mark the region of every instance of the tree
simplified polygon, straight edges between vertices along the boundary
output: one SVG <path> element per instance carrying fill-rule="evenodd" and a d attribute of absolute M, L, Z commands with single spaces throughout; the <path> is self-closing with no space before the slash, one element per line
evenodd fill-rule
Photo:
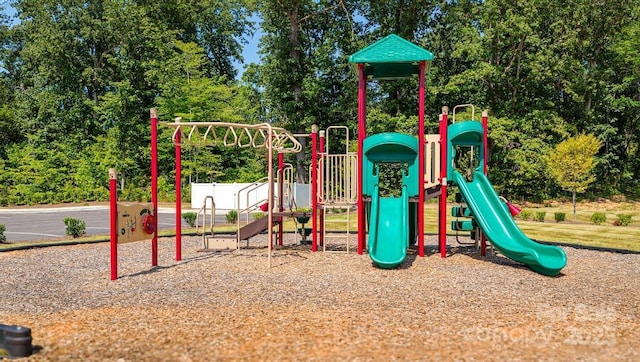
<path fill-rule="evenodd" d="M 576 218 L 576 193 L 585 191 L 588 186 L 597 179 L 591 172 L 596 165 L 595 157 L 602 144 L 594 135 L 580 134 L 564 141 L 557 145 L 556 149 L 549 154 L 547 166 L 551 175 L 562 188 L 572 192 L 574 222 Z"/>
<path fill-rule="evenodd" d="M 353 42 L 354 32 L 350 27 L 354 24 L 346 1 L 270 0 L 261 3 L 260 8 L 264 34 L 260 44 L 263 55 L 263 63 L 259 72 L 259 83 L 253 86 L 262 89 L 262 96 L 266 98 L 265 108 L 269 114 L 268 118 L 282 127 L 299 134 L 308 133 L 312 124 L 345 124 L 347 116 L 343 113 L 338 119 L 329 119 L 334 115 L 323 111 L 328 108 L 339 109 L 343 94 L 343 87 L 350 82 L 356 83 L 347 77 L 349 71 L 345 55 L 345 48 Z M 302 151 L 296 155 L 296 176 L 298 182 L 306 182 L 307 168 L 304 162 L 308 159 Z M 298 140 L 307 152 L 306 137 L 299 137 Z"/>

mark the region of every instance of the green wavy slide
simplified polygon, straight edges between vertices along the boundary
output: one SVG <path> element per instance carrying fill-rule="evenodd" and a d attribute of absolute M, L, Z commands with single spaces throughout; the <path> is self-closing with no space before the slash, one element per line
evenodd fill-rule
<path fill-rule="evenodd" d="M 519 228 L 497 194 L 486 176 L 481 171 L 474 171 L 473 181 L 468 182 L 458 171 L 453 171 L 453 181 L 459 188 L 477 223 L 493 246 L 501 253 L 512 260 L 525 264 L 534 271 L 547 276 L 557 276 L 561 269 L 565 267 L 567 261 L 565 252 L 560 248 L 556 246 L 541 244 L 529 239 Z"/>

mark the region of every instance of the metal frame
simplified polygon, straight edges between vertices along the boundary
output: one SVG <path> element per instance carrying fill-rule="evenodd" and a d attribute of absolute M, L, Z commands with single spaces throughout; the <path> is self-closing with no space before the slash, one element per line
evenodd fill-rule
<path fill-rule="evenodd" d="M 268 156 L 268 181 L 269 185 L 268 208 L 268 224 L 273 226 L 274 192 L 274 164 L 273 155 L 274 151 L 282 153 L 297 153 L 302 151 L 302 146 L 293 134 L 280 127 L 273 127 L 270 123 L 250 124 L 245 124 L 221 122 L 182 122 L 179 116 L 174 122 L 161 123 L 165 126 L 175 128 L 172 138 L 176 148 L 176 181 L 180 176 L 180 155 L 178 151 L 183 143 L 206 144 L 243 147 L 266 148 Z M 273 228 L 268 228 L 268 264 L 271 268 L 271 263 L 273 244 Z M 176 201 L 176 213 L 181 214 L 181 198 L 177 194 Z M 152 150 L 157 149 L 157 134 L 152 132 Z M 176 233 L 176 250 L 181 249 L 181 234 Z M 220 140 L 215 129 L 225 129 L 224 136 Z M 155 108 L 152 112 L 152 120 L 157 121 Z M 153 176 L 152 186 L 157 180 L 157 172 Z M 176 260 L 181 260 L 177 252 Z M 177 190 L 180 185 L 176 185 Z"/>

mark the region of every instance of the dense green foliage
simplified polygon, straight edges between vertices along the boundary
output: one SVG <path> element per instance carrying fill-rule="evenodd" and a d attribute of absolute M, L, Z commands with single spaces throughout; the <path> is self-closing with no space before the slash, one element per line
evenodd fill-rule
<path fill-rule="evenodd" d="M 614 223 L 614 225 L 619 226 L 627 226 L 631 223 L 632 219 L 632 215 L 628 214 L 617 214 L 617 219 Z"/>
<path fill-rule="evenodd" d="M 607 218 L 605 213 L 603 212 L 594 212 L 589 220 L 593 223 L 597 225 L 599 225 L 605 222 Z"/>
<path fill-rule="evenodd" d="M 98 0 L 12 0 L 18 19 L 0 18 L 0 205 L 107 200 L 109 166 L 119 170 L 120 198 L 144 200 L 149 198 L 149 108 L 157 107 L 162 122 L 174 119 L 253 123 L 270 121 L 295 133 L 308 133 L 311 126 L 347 125 L 354 135 L 357 127 L 356 78 L 346 59 L 350 54 L 392 32 L 428 49 L 435 55 L 426 102 L 428 133 L 436 133 L 440 106 L 470 103 L 490 111 L 490 179 L 505 197 L 538 200 L 565 195 L 544 165 L 548 155 L 565 139 L 583 133 L 595 134 L 603 146 L 596 154 L 595 181 L 585 189 L 588 196 L 623 194 L 637 198 L 640 187 L 640 1 L 594 3 L 586 0 L 526 0 L 515 3 L 501 0 L 428 1 L 280 0 L 215 0 L 170 2 Z M 184 182 L 250 181 L 265 174 L 264 151 L 213 146 L 183 149 Z M 387 131 L 417 132 L 417 79 L 383 81 L 369 84 L 368 133 Z M 174 161 L 170 129 L 160 127 L 160 199 L 173 199 Z M 241 79 L 234 68 L 259 20 L 263 35 L 260 42 L 261 63 L 247 65 Z M 296 164 L 300 181 L 306 178 L 310 153 L 306 146 L 305 152 L 286 161 Z"/>
<path fill-rule="evenodd" d="M 65 217 L 63 221 L 66 227 L 66 234 L 75 238 L 82 236 L 86 233 L 86 223 L 79 219 L 69 217 Z"/>
<path fill-rule="evenodd" d="M 183 220 L 190 226 L 194 228 L 196 224 L 197 214 L 196 212 L 183 212 L 182 215 Z"/>

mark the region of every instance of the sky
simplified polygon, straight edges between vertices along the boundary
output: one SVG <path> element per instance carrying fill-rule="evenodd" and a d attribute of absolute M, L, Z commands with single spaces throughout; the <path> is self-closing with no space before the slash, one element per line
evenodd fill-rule
<path fill-rule="evenodd" d="M 248 65 L 252 63 L 260 63 L 260 57 L 258 53 L 258 46 L 260 39 L 262 35 L 262 29 L 260 25 L 260 19 L 256 16 L 251 19 L 251 20 L 256 22 L 256 29 L 254 34 L 252 38 L 250 39 L 248 44 L 244 46 L 243 50 L 242 55 L 244 59 L 244 63 L 234 62 L 234 67 L 238 70 L 238 74 L 237 79 L 240 79 L 243 73 L 244 69 L 244 65 Z"/>

